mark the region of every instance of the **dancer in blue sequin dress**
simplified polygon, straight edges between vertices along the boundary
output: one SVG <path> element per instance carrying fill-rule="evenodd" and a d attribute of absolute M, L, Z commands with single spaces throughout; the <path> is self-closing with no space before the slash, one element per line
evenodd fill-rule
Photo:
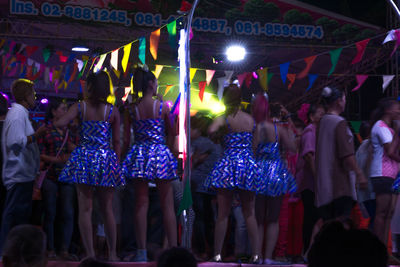
<path fill-rule="evenodd" d="M 173 140 L 167 137 L 175 137 L 173 127 L 168 116 L 169 112 L 168 107 L 161 101 L 153 99 L 157 92 L 157 80 L 153 73 L 144 68 L 138 68 L 133 75 L 134 79 L 133 83 L 135 92 L 142 92 L 143 97 L 139 101 L 130 111 L 126 113 L 124 124 L 124 147 L 129 147 L 130 138 L 130 129 L 132 124 L 135 136 L 135 142 L 126 157 L 123 163 L 123 172 L 127 179 L 134 184 L 136 201 L 135 204 L 135 221 L 137 245 L 138 249 L 134 261 L 147 261 L 146 239 L 147 229 L 147 212 L 149 203 L 148 198 L 148 184 L 150 180 L 155 183 L 159 192 L 161 208 L 163 212 L 164 227 L 168 241 L 168 246 L 173 247 L 177 245 L 177 239 L 176 218 L 174 208 L 173 190 L 171 181 L 177 178 L 177 161 L 172 154 L 167 144 L 172 147 Z"/>
<path fill-rule="evenodd" d="M 271 122 L 269 104 L 267 95 L 258 94 L 252 106 L 254 119 L 257 123 L 257 129 L 255 135 L 255 144 L 257 145 L 256 156 L 257 163 L 261 172 L 261 185 L 259 189 L 259 194 L 256 198 L 256 212 L 259 234 L 261 238 L 260 247 L 265 239 L 264 264 L 279 264 L 279 262 L 273 260 L 272 256 L 279 234 L 279 219 L 280 209 L 284 194 L 296 191 L 296 184 L 294 178 L 289 172 L 280 154 L 280 145 L 287 150 L 296 151 L 294 136 L 290 134 L 288 130 L 282 127 L 277 127 L 276 124 Z M 276 104 L 273 110 L 277 110 L 279 114 L 273 114 L 276 120 L 281 120 L 283 116 L 282 113 L 287 113 L 283 106 Z M 263 229 L 266 224 L 266 230 Z"/>
<path fill-rule="evenodd" d="M 217 190 L 218 215 L 215 227 L 215 240 L 214 251 L 215 255 L 212 260 L 217 262 L 222 261 L 221 254 L 223 244 L 227 228 L 228 217 L 232 206 L 234 193 L 238 193 L 241 201 L 243 214 L 245 218 L 253 255 L 250 261 L 252 263 L 258 263 L 260 251 L 254 207 L 255 203 L 255 194 L 259 188 L 259 170 L 256 164 L 252 150 L 253 133 L 255 124 L 253 118 L 248 114 L 240 110 L 241 100 L 241 90 L 236 84 L 232 84 L 224 88 L 224 93 L 223 100 L 226 107 L 225 115 L 215 119 L 209 129 L 209 133 L 215 137 L 223 129 L 228 128 L 228 132 L 224 137 L 224 155 L 216 164 L 214 168 L 205 182 L 205 186 Z"/>
<path fill-rule="evenodd" d="M 95 257 L 92 236 L 92 222 L 91 218 L 92 212 L 93 192 L 94 188 L 99 201 L 99 206 L 103 215 L 106 235 L 108 246 L 108 253 L 109 259 L 114 261 L 118 259 L 116 252 L 116 227 L 112 204 L 115 187 L 124 185 L 125 184 L 119 164 L 120 152 L 119 134 L 120 120 L 119 112 L 106 102 L 108 96 L 110 91 L 110 83 L 108 74 L 103 71 L 89 74 L 87 81 L 87 85 L 88 99 L 79 103 L 74 104 L 62 118 L 54 122 L 55 127 L 63 127 L 67 126 L 69 122 L 76 118 L 81 119 L 80 140 L 79 145 L 72 153 L 59 178 L 61 182 L 71 183 L 76 184 L 77 190 L 79 209 L 79 225 L 83 243 L 88 257 Z M 111 137 L 113 147 L 111 149 Z"/>

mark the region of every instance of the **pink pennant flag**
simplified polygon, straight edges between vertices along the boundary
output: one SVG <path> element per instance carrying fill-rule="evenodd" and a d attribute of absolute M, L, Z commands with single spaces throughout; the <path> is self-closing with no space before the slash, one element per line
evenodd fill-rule
<path fill-rule="evenodd" d="M 366 39 L 356 43 L 357 53 L 357 55 L 356 55 L 351 63 L 351 64 L 355 64 L 361 61 L 361 60 L 363 56 L 367 46 L 370 40 L 370 38 L 369 38 L 367 39 Z"/>
<path fill-rule="evenodd" d="M 203 99 L 203 98 L 205 90 L 206 85 L 206 81 L 203 81 L 199 82 L 199 97 L 202 103 Z"/>
<path fill-rule="evenodd" d="M 289 91 L 292 87 L 294 83 L 296 78 L 296 74 L 287 74 L 287 78 L 289 81 L 288 89 Z"/>
<path fill-rule="evenodd" d="M 67 61 L 68 57 L 63 55 L 62 51 L 56 51 L 56 53 L 59 57 L 59 61 L 62 63 L 65 63 Z"/>
<path fill-rule="evenodd" d="M 398 29 L 396 29 L 393 34 L 394 35 L 394 39 L 396 40 L 394 48 L 390 56 L 392 57 L 393 55 L 397 50 L 400 45 L 400 30 Z"/>
<path fill-rule="evenodd" d="M 38 47 L 39 46 L 27 46 L 25 50 L 27 55 L 27 57 L 29 57 L 37 51 Z"/>
<path fill-rule="evenodd" d="M 243 73 L 238 75 L 237 74 L 237 78 L 239 82 L 240 86 L 242 86 L 243 82 L 246 78 L 249 73 Z"/>
<path fill-rule="evenodd" d="M 356 79 L 358 84 L 357 85 L 353 90 L 352 88 L 352 92 L 357 91 L 362 85 L 366 80 L 368 77 L 368 75 L 356 75 Z"/>
<path fill-rule="evenodd" d="M 215 70 L 206 70 L 206 79 L 207 85 L 209 85 L 215 73 Z"/>
<path fill-rule="evenodd" d="M 300 73 L 297 76 L 297 78 L 301 79 L 307 76 L 317 56 L 315 55 L 313 56 L 311 56 L 304 59 L 305 63 L 306 61 L 306 66 L 304 70 Z"/>

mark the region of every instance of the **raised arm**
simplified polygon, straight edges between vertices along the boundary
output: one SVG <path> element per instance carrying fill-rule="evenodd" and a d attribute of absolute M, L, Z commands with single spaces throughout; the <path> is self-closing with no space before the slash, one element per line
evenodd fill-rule
<path fill-rule="evenodd" d="M 79 115 L 78 103 L 74 103 L 69 109 L 65 115 L 58 120 L 53 122 L 54 126 L 57 127 L 61 128 L 66 127 L 69 123 L 71 121 Z"/>

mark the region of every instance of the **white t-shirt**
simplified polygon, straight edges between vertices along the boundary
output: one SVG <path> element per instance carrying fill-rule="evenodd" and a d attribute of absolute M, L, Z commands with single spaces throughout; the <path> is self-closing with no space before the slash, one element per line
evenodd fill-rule
<path fill-rule="evenodd" d="M 398 163 L 394 160 L 388 157 L 388 156 L 384 150 L 384 144 L 392 142 L 393 138 L 394 131 L 383 121 L 379 119 L 374 125 L 371 132 L 371 141 L 373 148 L 373 154 L 370 171 L 370 177 L 386 177 L 395 178 L 398 172 Z"/>

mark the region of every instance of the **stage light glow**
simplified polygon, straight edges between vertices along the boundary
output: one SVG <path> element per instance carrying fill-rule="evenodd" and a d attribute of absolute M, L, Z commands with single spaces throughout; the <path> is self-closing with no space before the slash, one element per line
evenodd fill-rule
<path fill-rule="evenodd" d="M 71 49 L 71 50 L 75 52 L 85 52 L 89 51 L 89 48 L 82 46 L 76 46 Z"/>
<path fill-rule="evenodd" d="M 40 102 L 42 103 L 40 104 L 48 104 L 48 102 L 49 102 L 47 98 L 43 98 L 43 100 L 42 98 Z"/>
<path fill-rule="evenodd" d="M 242 46 L 236 45 L 232 45 L 227 48 L 225 53 L 228 60 L 234 62 L 242 61 L 245 58 L 246 54 L 246 49 Z"/>

